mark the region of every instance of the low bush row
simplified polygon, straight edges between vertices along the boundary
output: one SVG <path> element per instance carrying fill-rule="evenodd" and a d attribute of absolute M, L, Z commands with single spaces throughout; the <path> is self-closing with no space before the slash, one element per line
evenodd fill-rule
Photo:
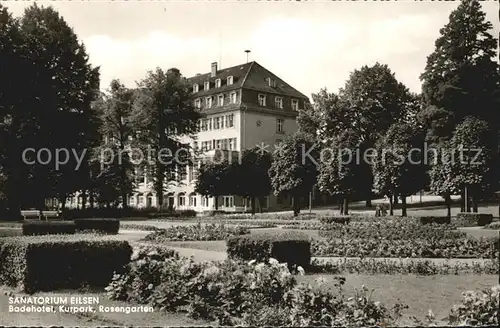
<path fill-rule="evenodd" d="M 411 274 L 427 276 L 430 275 L 460 275 L 464 274 L 487 275 L 495 275 L 499 273 L 499 266 L 497 261 L 487 260 L 482 263 L 478 262 L 469 263 L 465 262 L 452 262 L 438 263 L 427 260 L 395 260 L 362 258 L 364 259 L 341 259 L 337 261 L 327 260 L 313 259 L 309 271 L 313 273 L 346 274 L 371 274 L 375 275 L 380 274 L 392 275 Z"/>
<path fill-rule="evenodd" d="M 106 240 L 89 235 L 85 235 L 85 240 L 80 236 L 46 236 L 12 237 L 0 238 L 0 284 L 19 288 L 22 292 L 30 293 L 60 289 L 76 289 L 83 286 L 100 287 L 108 285 L 113 276 L 114 272 L 120 272 L 129 263 L 132 252 L 131 246 L 125 241 Z"/>
<path fill-rule="evenodd" d="M 418 218 L 421 224 L 425 224 L 423 225 L 430 224 L 450 224 L 451 222 L 451 218 L 446 216 L 423 216 Z"/>
<path fill-rule="evenodd" d="M 289 233 L 269 234 L 255 234 L 233 237 L 230 238 L 226 241 L 228 258 L 238 260 L 248 261 L 253 260 L 260 262 L 267 262 L 271 257 L 277 260 L 281 263 L 287 263 L 290 269 L 301 265 L 304 268 L 308 268 L 311 260 L 311 245 L 308 236 L 302 233 L 288 232 Z"/>
<path fill-rule="evenodd" d="M 249 229 L 241 226 L 229 226 L 214 224 L 203 224 L 199 223 L 195 225 L 181 226 L 177 226 L 166 229 L 161 229 L 150 234 L 143 239 L 147 241 L 163 242 L 168 241 L 205 241 L 224 240 L 232 236 L 237 236 L 251 233 Z"/>
<path fill-rule="evenodd" d="M 107 234 L 115 234 L 119 233 L 120 223 L 117 219 L 77 219 L 73 221 L 25 221 L 22 225 L 22 234 L 27 236 L 34 235 L 43 235 L 66 234 L 74 234 L 77 232 L 93 232 Z"/>
<path fill-rule="evenodd" d="M 402 305 L 397 305 L 394 312 L 371 299 L 368 291 L 365 287 L 353 298 L 347 298 L 341 289 L 345 279 L 337 278 L 335 285 L 328 288 L 314 288 L 307 284 L 298 284 L 285 265 L 281 265 L 272 258 L 268 264 L 251 262 L 247 263 L 232 260 L 196 263 L 191 259 L 183 258 L 154 249 L 148 249 L 134 254 L 125 274 L 115 275 L 107 290 L 111 299 L 147 304 L 159 309 L 174 311 L 184 311 L 191 317 L 218 321 L 218 324 L 229 326 L 371 326 L 377 323 L 394 323 L 401 315 Z"/>
<path fill-rule="evenodd" d="M 456 239 L 443 239 L 395 240 L 373 239 L 313 239 L 311 243 L 312 251 L 313 256 L 350 257 L 367 257 L 406 258 L 471 258 L 488 259 L 497 258 L 498 251 L 497 248 L 498 238 L 486 238 L 476 239 L 472 238 Z"/>
<path fill-rule="evenodd" d="M 457 226 L 464 227 L 485 226 L 491 223 L 492 223 L 493 218 L 493 214 L 475 213 L 458 213 L 456 218 L 456 222 Z"/>
<path fill-rule="evenodd" d="M 484 229 L 499 230 L 500 230 L 500 222 L 493 222 L 489 224 L 485 226 L 484 225 Z"/>
<path fill-rule="evenodd" d="M 125 208 L 127 209 L 119 208 L 86 208 L 84 209 L 65 209 L 62 213 L 62 218 L 69 220 L 87 218 L 115 218 L 138 217 L 148 217 L 152 218 L 159 217 L 184 218 L 195 217 L 197 213 L 193 210 L 181 210 L 163 211 L 157 208 Z"/>

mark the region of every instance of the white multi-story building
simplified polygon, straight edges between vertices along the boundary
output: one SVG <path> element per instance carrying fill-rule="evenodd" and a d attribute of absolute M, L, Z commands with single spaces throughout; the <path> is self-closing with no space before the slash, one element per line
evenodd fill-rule
<path fill-rule="evenodd" d="M 296 118 L 299 110 L 309 102 L 308 98 L 255 61 L 244 64 L 222 69 L 217 68 L 217 63 L 212 63 L 210 73 L 199 74 L 186 80 L 192 87 L 194 104 L 205 116 L 199 121 L 200 130 L 194 139 L 185 141 L 191 143 L 192 147 L 199 150 L 206 156 L 213 156 L 217 150 L 227 150 L 226 154 L 232 154 L 237 158 L 241 150 L 253 148 L 259 145 L 272 152 L 273 147 L 287 136 L 296 132 L 298 128 Z M 194 192 L 197 168 L 188 166 L 180 181 L 169 183 L 163 197 L 163 203 L 176 209 L 193 209 L 200 212 L 215 209 L 215 202 L 213 198 L 202 197 Z M 157 207 L 157 198 L 151 183 L 145 175 L 139 182 L 135 193 L 127 198 L 128 205 L 134 207 Z M 228 195 L 220 197 L 218 204 L 220 210 L 240 212 L 249 207 L 249 203 L 239 197 Z M 265 199 L 264 209 L 277 209 L 290 206 L 289 200 L 280 199 L 271 195 Z"/>

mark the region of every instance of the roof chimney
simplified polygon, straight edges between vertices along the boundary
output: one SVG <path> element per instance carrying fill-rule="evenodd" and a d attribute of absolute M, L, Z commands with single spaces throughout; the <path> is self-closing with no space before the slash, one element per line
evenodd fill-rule
<path fill-rule="evenodd" d="M 215 77 L 217 73 L 217 62 L 213 62 L 211 65 L 211 77 Z"/>

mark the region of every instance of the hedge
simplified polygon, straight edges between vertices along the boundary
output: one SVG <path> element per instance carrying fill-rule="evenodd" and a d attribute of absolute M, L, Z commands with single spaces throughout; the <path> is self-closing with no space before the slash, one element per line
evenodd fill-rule
<path fill-rule="evenodd" d="M 451 222 L 451 218 L 447 216 L 423 216 L 419 218 L 421 224 L 450 224 Z"/>
<path fill-rule="evenodd" d="M 471 213 L 463 212 L 457 214 L 457 226 L 463 227 L 484 226 L 488 225 L 488 224 L 492 223 L 493 218 L 493 214 L 477 213 Z"/>
<path fill-rule="evenodd" d="M 335 223 L 342 224 L 347 224 L 350 222 L 351 218 L 350 216 L 326 216 L 324 217 L 320 217 L 319 220 L 321 223 L 326 224 L 331 224 Z"/>
<path fill-rule="evenodd" d="M 288 232 L 277 234 L 254 234 L 230 237 L 226 240 L 228 257 L 231 259 L 247 261 L 255 260 L 259 262 L 265 262 L 272 258 L 276 259 L 281 263 L 287 263 L 290 268 L 294 266 L 302 266 L 305 270 L 309 267 L 311 256 L 311 246 L 309 238 L 306 234 L 295 232 Z"/>
<path fill-rule="evenodd" d="M 28 221 L 22 223 L 22 235 L 26 236 L 39 235 L 69 234 L 74 234 L 76 230 L 76 226 L 74 222 L 54 221 Z"/>
<path fill-rule="evenodd" d="M 75 219 L 74 222 L 76 226 L 76 230 L 81 232 L 88 231 L 92 231 L 100 233 L 109 234 L 118 234 L 120 226 L 120 221 L 116 219 Z"/>
<path fill-rule="evenodd" d="M 32 236 L 30 237 L 8 237 L 0 239 L 0 284 L 18 288 L 22 291 L 30 294 L 40 291 L 48 291 L 60 289 L 77 289 L 84 286 L 91 287 L 104 287 L 108 285 L 115 272 L 120 273 L 129 262 L 133 250 L 127 241 L 121 241 L 97 239 L 87 235 L 84 239 L 74 236 Z"/>

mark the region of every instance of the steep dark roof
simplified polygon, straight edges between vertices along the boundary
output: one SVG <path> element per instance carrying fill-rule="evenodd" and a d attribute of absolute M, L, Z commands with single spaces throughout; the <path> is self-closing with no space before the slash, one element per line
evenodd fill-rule
<path fill-rule="evenodd" d="M 199 84 L 199 91 L 195 96 L 200 96 L 211 95 L 215 93 L 238 89 L 248 89 L 270 93 L 286 95 L 298 98 L 307 99 L 309 98 L 298 91 L 273 73 L 254 61 L 244 64 L 218 70 L 215 77 L 211 77 L 211 73 L 202 74 L 187 79 L 191 84 Z M 267 81 L 268 77 L 276 81 L 276 87 L 269 86 Z M 221 79 L 221 87 L 215 89 L 215 79 Z M 204 91 L 204 82 L 210 81 L 210 90 Z M 233 76 L 233 85 L 227 85 L 227 77 Z"/>

